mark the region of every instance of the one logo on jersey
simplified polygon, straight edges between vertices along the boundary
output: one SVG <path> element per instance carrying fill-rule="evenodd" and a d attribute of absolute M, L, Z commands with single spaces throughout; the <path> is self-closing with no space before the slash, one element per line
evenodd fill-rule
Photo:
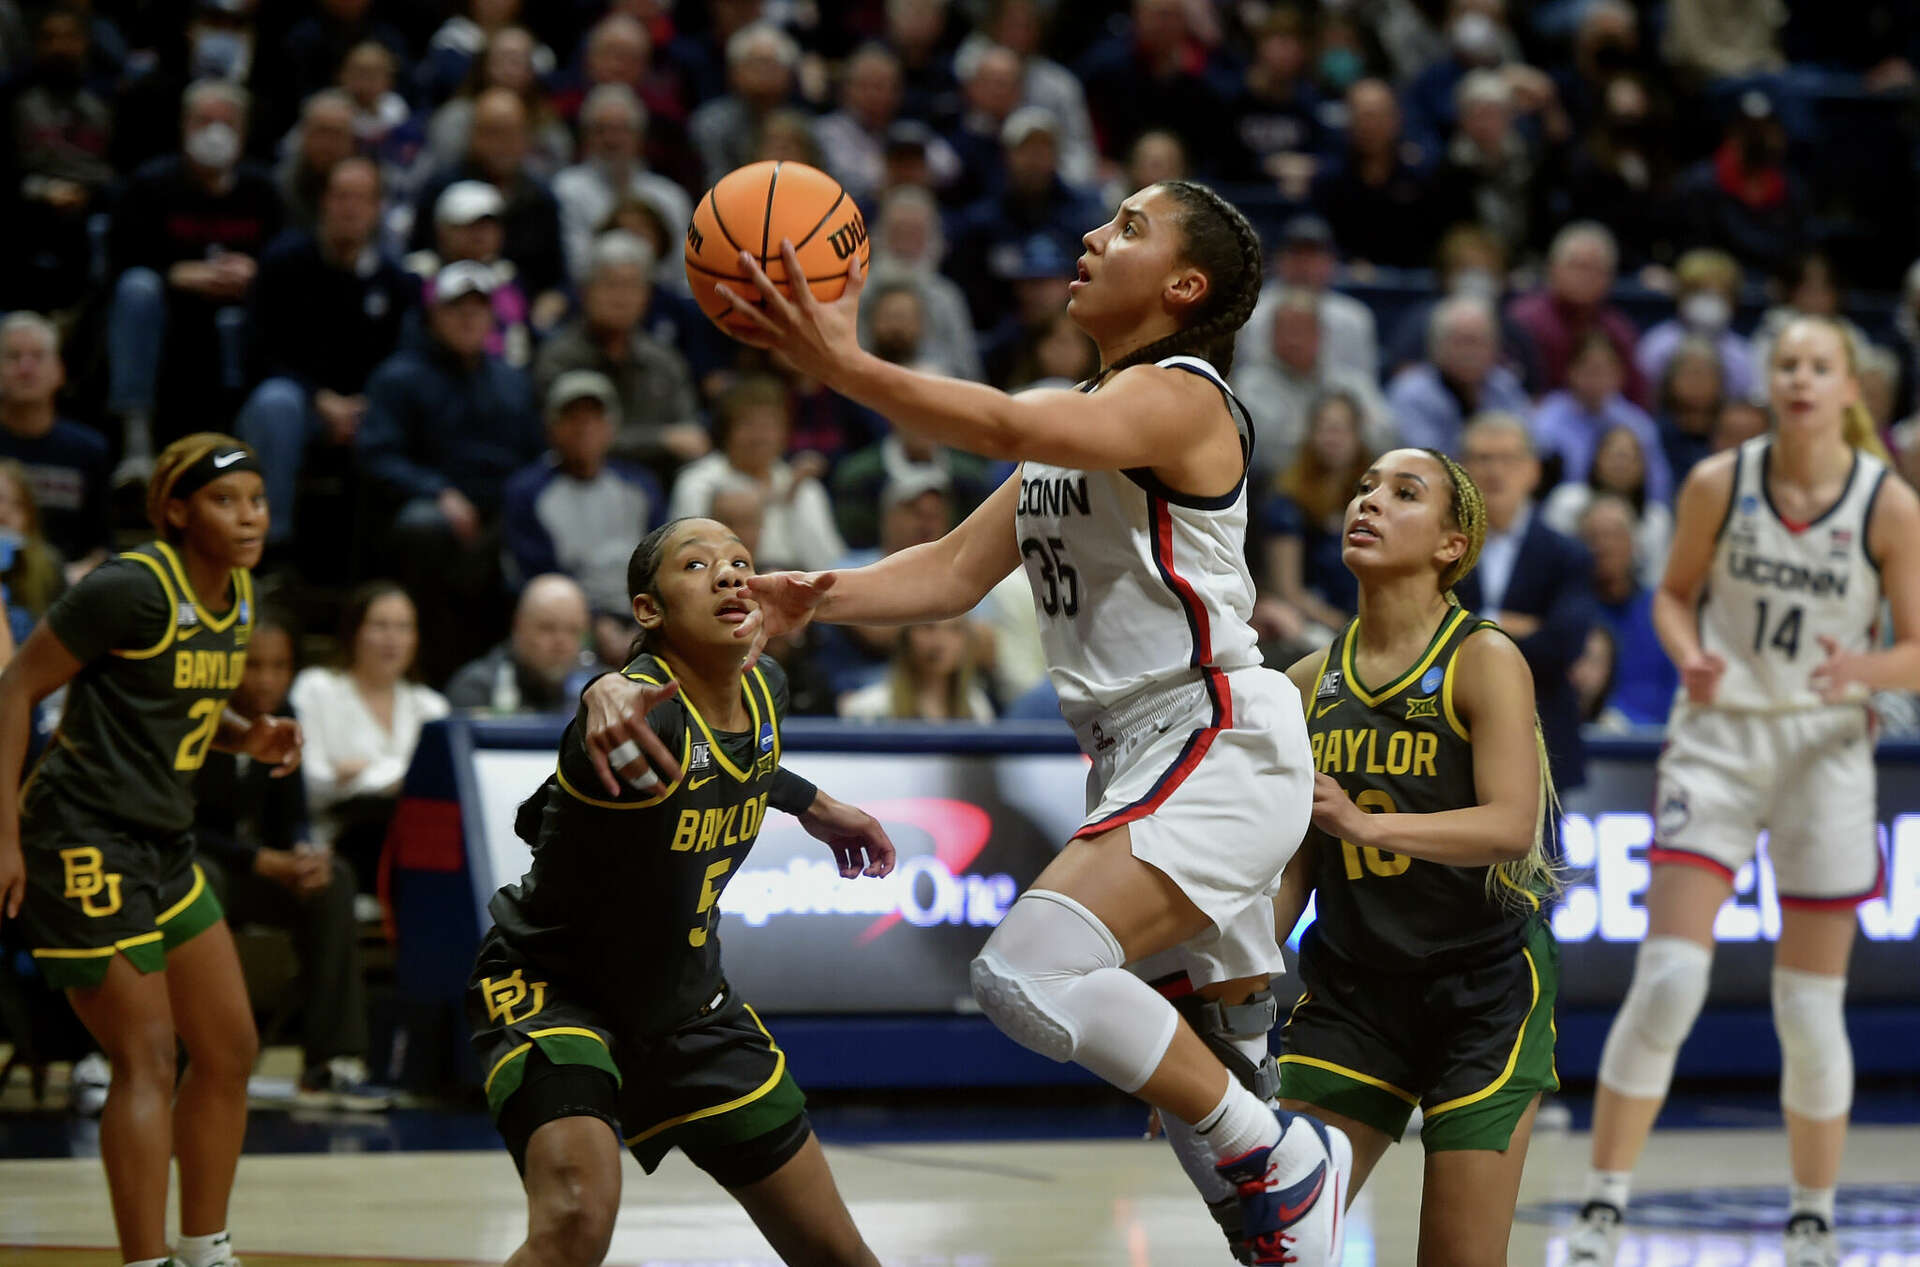
<path fill-rule="evenodd" d="M 191 603 L 183 601 L 178 604 L 176 620 L 176 628 L 182 631 L 198 629 L 199 621 L 198 616 Z"/>
<path fill-rule="evenodd" d="M 516 968 L 509 976 L 497 980 L 484 976 L 479 983 L 489 1018 L 504 1025 L 512 1025 L 536 1015 L 543 1009 L 546 982 L 525 982 L 521 969 Z"/>
<path fill-rule="evenodd" d="M 759 752 L 764 753 L 770 753 L 774 747 L 775 738 L 774 725 L 771 721 L 762 723 L 759 733 Z"/>
<path fill-rule="evenodd" d="M 1685 789 L 1676 789 L 1662 798 L 1659 808 L 1657 822 L 1658 832 L 1664 836 L 1669 836 L 1682 830 L 1690 820 L 1690 807 Z"/>
<path fill-rule="evenodd" d="M 1829 535 L 1829 557 L 1842 562 L 1847 559 L 1851 552 L 1854 538 L 1852 530 L 1847 528 L 1833 528 Z"/>
<path fill-rule="evenodd" d="M 705 741 L 696 743 L 692 747 L 690 765 L 692 769 L 697 770 L 709 768 L 712 762 L 710 745 Z"/>
<path fill-rule="evenodd" d="M 1428 669 L 1419 681 L 1419 690 L 1430 695 L 1438 690 L 1444 679 L 1444 669 L 1437 665 Z"/>
<path fill-rule="evenodd" d="M 1113 747 L 1117 741 L 1112 737 L 1106 734 L 1098 722 L 1094 722 L 1091 727 L 1091 733 L 1094 738 L 1096 751 L 1105 751 Z"/>
<path fill-rule="evenodd" d="M 65 882 L 64 897 L 78 899 L 85 915 L 96 918 L 112 915 L 121 909 L 121 874 L 103 872 L 103 852 L 97 847 L 85 846 L 60 850 Z"/>
<path fill-rule="evenodd" d="M 1335 696 L 1340 693 L 1342 681 L 1342 675 L 1340 670 L 1333 670 L 1324 674 L 1316 692 L 1316 698 L 1322 699 Z"/>
<path fill-rule="evenodd" d="M 1407 698 L 1406 720 L 1413 720 L 1423 718 L 1434 718 L 1438 717 L 1437 697 L 1431 694 L 1423 696 Z"/>

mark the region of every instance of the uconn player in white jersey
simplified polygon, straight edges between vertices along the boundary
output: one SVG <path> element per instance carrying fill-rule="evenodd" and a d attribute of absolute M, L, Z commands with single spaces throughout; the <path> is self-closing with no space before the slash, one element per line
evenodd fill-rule
<path fill-rule="evenodd" d="M 1571 1240 L 1571 1264 L 1610 1263 L 1627 1201 L 1628 1179 L 1667 1091 L 1676 1055 L 1706 996 L 1716 914 L 1763 831 L 1782 910 L 1771 997 L 1783 1058 L 1781 1097 L 1788 1129 L 1793 1188 L 1786 1229 L 1786 1267 L 1831 1267 L 1835 1194 L 1852 1092 L 1852 1063 L 1842 1010 L 1856 904 L 1879 893 L 1882 881 L 1867 693 L 1878 688 L 1920 690 L 1920 500 L 1889 468 L 1859 393 L 1851 340 L 1831 321 L 1801 318 L 1775 343 L 1768 376 L 1775 431 L 1700 463 L 1679 492 L 1675 541 L 1654 610 L 1656 629 L 1683 677 L 1658 773 L 1648 935 L 1601 1058 L 1588 1202 Z M 1877 649 L 1874 629 L 1884 596 L 1892 610 L 1894 644 Z"/>
<path fill-rule="evenodd" d="M 760 328 L 756 339 L 833 389 L 934 442 L 1021 463 L 1021 470 L 946 537 L 844 573 L 774 574 L 748 582 L 758 604 L 741 633 L 762 638 L 795 630 L 812 618 L 859 624 L 914 623 L 965 614 L 1016 567 L 1026 566 L 1061 704 L 1091 761 L 1086 822 L 999 926 L 973 965 L 975 997 L 1008 1036 L 1056 1060 L 1072 1060 L 1155 1106 L 1180 1135 L 1183 1161 L 1225 1213 L 1238 1214 L 1239 1251 L 1250 1263 L 1338 1263 L 1352 1151 L 1344 1134 L 1265 1104 L 1266 1033 L 1274 1018 L 1268 978 L 1279 969 L 1270 898 L 1309 821 L 1313 776 L 1299 695 L 1283 676 L 1260 666 L 1249 618 L 1253 590 L 1243 561 L 1250 426 L 1221 379 L 1262 278 L 1259 242 L 1244 217 L 1203 186 L 1170 181 L 1129 196 L 1110 222 L 1088 233 L 1068 312 L 1100 347 L 1103 370 L 1083 391 L 1035 390 L 1018 396 L 889 364 L 860 350 L 855 334 L 859 272 L 839 302 L 787 301 L 744 254 L 760 296 L 728 295 Z M 589 742 L 646 742 L 609 680 Z M 1189 996 L 1180 1009 L 1142 978 L 1167 975 Z"/>

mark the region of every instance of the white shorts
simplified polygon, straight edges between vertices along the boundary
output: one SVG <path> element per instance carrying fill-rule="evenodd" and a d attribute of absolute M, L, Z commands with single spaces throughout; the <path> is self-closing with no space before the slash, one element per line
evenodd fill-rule
<path fill-rule="evenodd" d="M 1149 982 L 1184 971 L 1195 988 L 1216 981 L 1281 973 L 1285 969 L 1274 934 L 1271 899 L 1309 824 L 1314 774 L 1298 691 L 1284 675 L 1260 667 L 1208 673 L 1205 680 L 1135 697 L 1075 729 L 1092 761 L 1087 784 L 1088 813 L 1075 839 L 1127 826 L 1133 855 L 1167 875 L 1214 926 L 1180 946 L 1131 966 Z"/>
<path fill-rule="evenodd" d="M 1657 771 L 1655 840 L 1648 861 L 1700 865 L 1730 876 L 1756 856 L 1759 831 L 1768 831 L 1767 853 L 1782 904 L 1808 907 L 1853 905 L 1879 895 L 1884 877 L 1878 834 L 1876 778 L 1867 710 L 1856 705 L 1769 714 L 1693 707 L 1683 702 L 1675 707 Z"/>

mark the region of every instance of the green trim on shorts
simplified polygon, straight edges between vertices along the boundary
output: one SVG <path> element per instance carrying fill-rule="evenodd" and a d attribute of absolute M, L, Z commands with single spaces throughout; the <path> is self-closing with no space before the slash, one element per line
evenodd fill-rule
<path fill-rule="evenodd" d="M 489 1072 L 485 1084 L 490 1113 L 496 1122 L 507 1101 L 520 1086 L 525 1074 L 526 1058 L 535 1044 L 552 1063 L 583 1065 L 601 1069 L 613 1078 L 617 1088 L 623 1079 L 604 1040 L 592 1031 L 581 1027 L 561 1026 L 528 1032 L 527 1038 L 500 1058 Z"/>
<path fill-rule="evenodd" d="M 1530 968 L 1534 997 L 1500 1076 L 1482 1090 L 1425 1108 L 1422 1142 L 1427 1152 L 1479 1150 L 1506 1151 L 1517 1127 L 1539 1094 L 1559 1089 L 1555 1055 L 1557 1032 L 1553 1015 L 1559 979 L 1558 948 L 1543 920 L 1531 930 L 1522 953 Z"/>
<path fill-rule="evenodd" d="M 196 862 L 192 867 L 194 879 L 193 885 L 182 899 L 157 917 L 156 926 L 161 934 L 164 953 L 171 953 L 223 919 L 224 911 L 212 887 L 207 884 L 204 873 Z"/>
<path fill-rule="evenodd" d="M 1418 1098 L 1369 1075 L 1312 1057 L 1285 1054 L 1279 1058 L 1281 1076 L 1279 1098 L 1283 1101 L 1297 1101 L 1347 1117 L 1378 1130 L 1397 1143 L 1403 1136 Z"/>
<path fill-rule="evenodd" d="M 158 930 L 135 935 L 109 946 L 81 949 L 59 948 L 32 949 L 31 954 L 42 977 L 50 987 L 63 990 L 95 988 L 102 984 L 115 954 L 123 954 L 138 972 L 146 974 L 162 970 L 166 963 L 163 936 Z"/>

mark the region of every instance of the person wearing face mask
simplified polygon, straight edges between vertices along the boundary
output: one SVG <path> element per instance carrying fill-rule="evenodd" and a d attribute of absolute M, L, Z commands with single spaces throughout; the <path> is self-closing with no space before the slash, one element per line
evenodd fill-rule
<path fill-rule="evenodd" d="M 43 14 L 36 25 L 33 63 L 20 78 L 7 108 L 5 135 L 11 144 L 17 184 L 15 241 L 31 247 L 17 252 L 8 268 L 8 306 L 51 309 L 73 305 L 83 296 L 90 248 L 86 224 L 115 175 L 106 153 L 114 119 L 109 105 L 84 82 L 88 51 L 87 28 L 78 12 L 56 7 Z"/>
<path fill-rule="evenodd" d="M 1635 360 L 1646 382 L 1659 382 L 1664 378 L 1668 364 L 1681 341 L 1691 336 L 1711 341 L 1720 357 L 1724 390 L 1732 395 L 1748 399 L 1755 385 L 1754 367 L 1746 341 L 1730 329 L 1741 280 L 1740 266 L 1729 254 L 1710 248 L 1696 248 L 1681 256 L 1676 267 L 1675 315 L 1647 330 L 1635 350 Z"/>
<path fill-rule="evenodd" d="M 244 309 L 262 249 L 279 232 L 285 213 L 269 173 L 242 158 L 250 102 L 245 90 L 222 80 L 206 80 L 189 86 L 181 101 L 182 152 L 147 162 L 125 184 L 113 212 L 107 250 L 115 285 L 107 324 L 108 410 L 124 421 L 122 479 L 150 470 L 154 448 L 206 417 L 230 415 L 242 384 Z"/>
<path fill-rule="evenodd" d="M 1807 227 L 1812 209 L 1807 187 L 1789 161 L 1788 137 L 1770 97 L 1758 88 L 1743 93 L 1718 149 L 1687 172 L 1682 183 L 1683 199 L 1690 215 L 1694 240 L 1721 243 L 1746 266 L 1771 271 L 1779 268 L 1808 243 Z"/>

